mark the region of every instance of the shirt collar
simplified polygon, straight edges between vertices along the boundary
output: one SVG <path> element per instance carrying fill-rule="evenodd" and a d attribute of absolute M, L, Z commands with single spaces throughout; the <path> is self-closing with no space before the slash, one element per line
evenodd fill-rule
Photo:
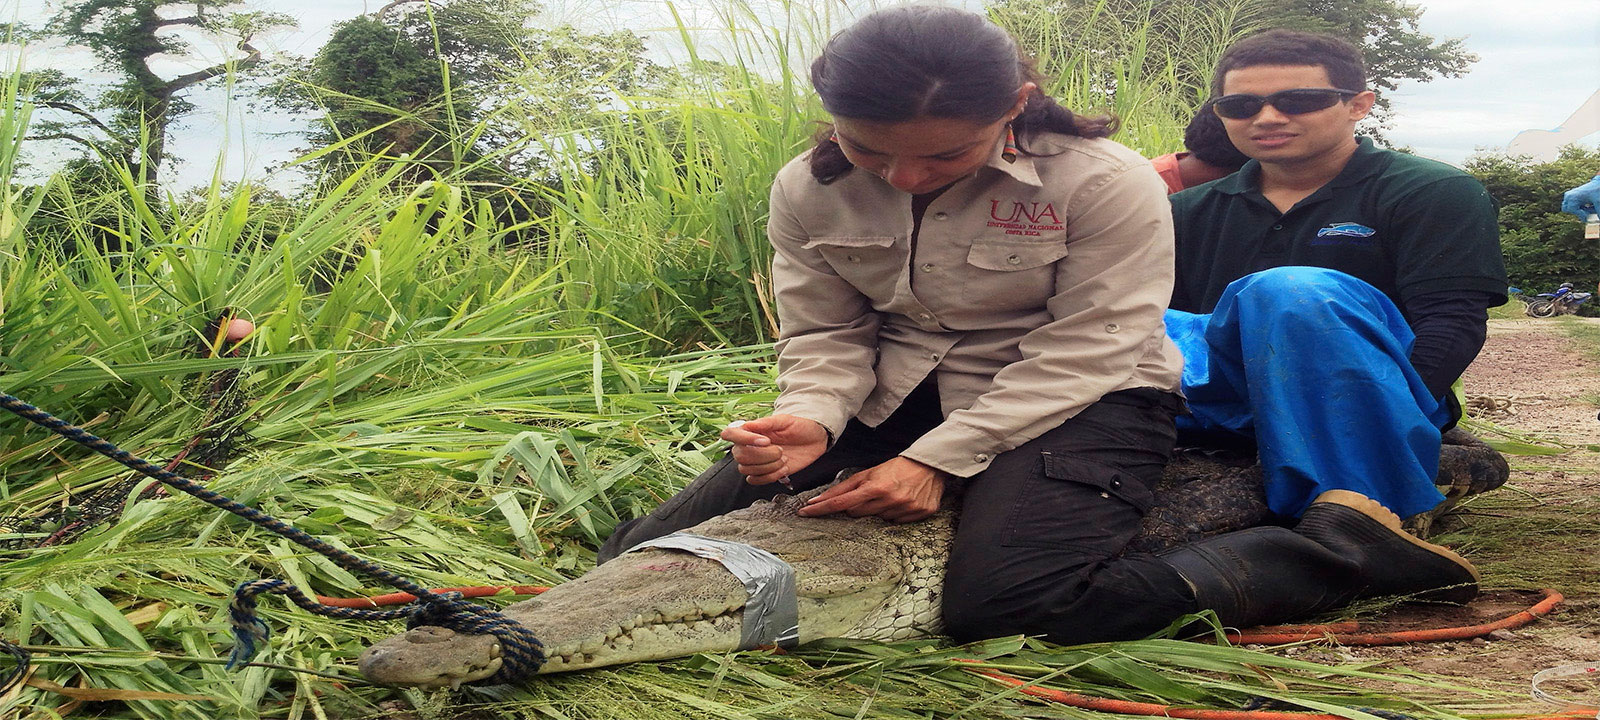
<path fill-rule="evenodd" d="M 1008 160 L 1003 157 L 1003 152 L 1005 148 L 1005 138 L 1003 134 L 993 148 L 986 166 L 997 170 L 1024 184 L 1036 187 L 1042 187 L 1043 183 L 1039 177 L 1033 158 L 1024 152 L 1019 152 L 1013 160 Z"/>
<path fill-rule="evenodd" d="M 1372 139 L 1364 136 L 1357 136 L 1357 149 L 1341 171 L 1329 184 L 1330 186 L 1341 187 L 1357 184 L 1382 171 L 1386 165 L 1387 153 L 1376 146 Z"/>
<path fill-rule="evenodd" d="M 1378 149 L 1370 137 L 1356 136 L 1357 148 L 1342 170 L 1326 186 L 1343 187 L 1357 184 L 1382 170 L 1385 151 Z M 1213 187 L 1219 192 L 1235 195 L 1259 191 L 1261 167 L 1257 160 L 1249 160 L 1239 171 L 1216 182 Z"/>

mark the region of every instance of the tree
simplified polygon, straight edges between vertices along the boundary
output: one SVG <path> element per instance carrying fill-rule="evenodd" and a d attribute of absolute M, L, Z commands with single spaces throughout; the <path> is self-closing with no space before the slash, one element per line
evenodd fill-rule
<path fill-rule="evenodd" d="M 1600 250 L 1594 241 L 1583 239 L 1583 222 L 1559 210 L 1563 192 L 1588 180 L 1600 166 L 1600 151 L 1567 145 L 1555 161 L 1537 162 L 1525 156 L 1494 154 L 1473 156 L 1464 168 L 1484 184 L 1499 207 L 1502 249 L 1510 282 L 1532 293 L 1552 290 L 1562 282 L 1574 282 L 1580 289 L 1592 290 L 1600 279 Z"/>
<path fill-rule="evenodd" d="M 252 37 L 263 29 L 292 24 L 292 18 L 283 14 L 244 10 L 228 11 L 241 0 L 75 0 L 65 3 L 41 34 L 90 49 L 116 80 L 92 93 L 58 73 L 46 76 L 34 100 L 39 107 L 54 112 L 54 117 L 40 119 L 37 138 L 69 140 L 99 155 L 126 163 L 150 188 L 157 185 L 162 165 L 168 157 L 167 143 L 172 126 L 195 107 L 184 96 L 201 85 L 232 72 L 250 71 L 261 63 L 261 52 L 251 44 Z M 230 56 L 205 68 L 166 77 L 156 69 L 158 62 L 175 58 L 196 59 L 192 39 L 231 46 Z"/>
<path fill-rule="evenodd" d="M 644 43 L 631 33 L 585 34 L 568 28 L 538 29 L 530 25 L 540 8 L 531 0 L 396 0 L 376 12 L 341 23 L 312 60 L 304 80 L 280 82 L 278 98 L 291 109 L 322 112 L 321 124 L 308 135 L 313 150 L 343 143 L 341 152 L 322 155 L 322 166 L 338 179 L 352 165 L 375 155 L 408 156 L 418 169 L 408 180 L 449 170 L 478 176 L 525 177 L 538 172 L 539 153 L 528 141 L 555 117 L 567 122 L 604 104 L 617 93 L 639 88 L 659 68 L 643 59 Z"/>
<path fill-rule="evenodd" d="M 1397 0 L 1001 0 L 992 7 L 996 20 L 1014 32 L 1029 52 L 1049 54 L 1055 48 L 1092 57 L 1089 62 L 1108 68 L 1100 81 L 1108 95 L 1121 91 L 1118 83 L 1155 81 L 1170 84 L 1178 94 L 1186 96 L 1188 115 L 1209 95 L 1209 79 L 1222 50 L 1234 40 L 1260 30 L 1281 27 L 1330 33 L 1361 46 L 1368 67 L 1369 83 L 1378 93 L 1378 109 L 1367 131 L 1380 135 L 1387 122 L 1389 102 L 1384 94 L 1405 81 L 1426 82 L 1437 77 L 1459 77 L 1477 58 L 1457 39 L 1438 41 L 1417 28 L 1422 9 Z M 1093 59 L 1095 53 L 1108 53 L 1108 57 Z"/>
<path fill-rule="evenodd" d="M 1404 81 L 1425 83 L 1434 79 L 1461 77 L 1479 57 L 1467 50 L 1460 39 L 1436 40 L 1418 29 L 1423 8 L 1397 0 L 1290 0 L 1271 24 L 1276 27 L 1287 27 L 1329 33 L 1354 41 L 1362 48 L 1370 85 L 1378 95 L 1374 123 L 1380 128 L 1386 127 L 1390 116 L 1390 103 L 1386 95 Z"/>

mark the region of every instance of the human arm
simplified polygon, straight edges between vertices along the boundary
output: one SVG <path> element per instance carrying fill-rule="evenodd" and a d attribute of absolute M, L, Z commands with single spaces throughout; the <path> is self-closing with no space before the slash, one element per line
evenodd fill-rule
<path fill-rule="evenodd" d="M 1497 303 L 1498 297 L 1479 291 L 1464 290 L 1423 294 L 1407 299 L 1404 310 L 1416 337 L 1410 355 L 1412 364 L 1433 396 L 1442 398 L 1480 351 L 1486 338 L 1487 308 Z"/>
<path fill-rule="evenodd" d="M 780 337 L 777 344 L 779 396 L 772 416 L 747 422 L 727 439 L 735 443 L 735 459 L 755 483 L 774 482 L 802 469 L 815 460 L 842 431 L 850 418 L 857 412 L 876 382 L 873 370 L 880 319 L 867 297 L 836 273 L 812 242 L 784 187 L 785 178 L 795 179 L 788 167 L 773 183 L 767 232 L 775 253 L 772 272 L 776 307 L 780 323 Z M 748 433 L 764 435 L 771 445 L 759 445 Z"/>
<path fill-rule="evenodd" d="M 1482 185 L 1468 176 L 1461 175 L 1416 185 L 1392 204 L 1382 227 L 1389 238 L 1399 305 L 1417 338 L 1410 356 L 1413 365 L 1435 397 L 1443 395 L 1481 349 L 1486 332 L 1487 309 L 1505 303 L 1507 282 L 1500 253 L 1497 212 Z"/>
<path fill-rule="evenodd" d="M 1588 182 L 1564 192 L 1561 208 L 1563 212 L 1570 213 L 1586 221 L 1590 215 L 1600 213 L 1600 182 L 1600 175 L 1597 175 Z"/>
<path fill-rule="evenodd" d="M 1486 336 L 1487 308 L 1504 303 L 1507 283 L 1499 247 L 1497 210 L 1481 183 L 1460 173 L 1426 182 L 1407 181 L 1398 183 L 1407 190 L 1384 208 L 1383 233 L 1388 239 L 1387 253 L 1393 260 L 1398 302 L 1416 338 L 1409 357 L 1431 394 L 1442 397 L 1479 352 Z"/>

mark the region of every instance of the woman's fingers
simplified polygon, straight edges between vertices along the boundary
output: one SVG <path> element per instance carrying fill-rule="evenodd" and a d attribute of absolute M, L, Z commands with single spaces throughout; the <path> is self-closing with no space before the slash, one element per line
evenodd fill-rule
<path fill-rule="evenodd" d="M 732 443 L 738 446 L 750 446 L 763 447 L 772 445 L 772 440 L 767 436 L 745 428 L 745 421 L 735 421 L 724 428 L 720 434 L 721 439 Z"/>
<path fill-rule="evenodd" d="M 815 497 L 799 510 L 800 516 L 813 517 L 848 511 L 853 516 L 859 516 L 853 510 L 864 503 L 878 500 L 879 494 L 866 485 L 868 474 L 864 471 L 842 481 Z"/>
<path fill-rule="evenodd" d="M 786 476 L 787 465 L 784 459 L 780 456 L 770 461 L 762 462 L 741 462 L 736 460 L 738 469 L 743 475 L 754 477 L 769 475 L 780 476 Z"/>
<path fill-rule="evenodd" d="M 789 475 L 785 469 L 780 471 L 771 473 L 751 475 L 746 475 L 745 479 L 747 483 L 754 485 L 762 485 L 774 483 L 780 483 L 789 486 Z"/>

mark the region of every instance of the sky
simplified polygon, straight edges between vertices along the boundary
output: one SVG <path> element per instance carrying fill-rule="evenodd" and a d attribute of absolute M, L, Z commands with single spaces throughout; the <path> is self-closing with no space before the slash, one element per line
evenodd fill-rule
<path fill-rule="evenodd" d="M 1574 141 L 1590 147 L 1600 146 L 1600 34 L 1600 0 L 1422 0 L 1421 30 L 1438 38 L 1459 38 L 1480 58 L 1463 77 L 1405 84 L 1390 95 L 1396 113 L 1389 139 L 1424 156 L 1459 165 L 1477 151 L 1503 151 L 1516 140 L 1516 152 L 1553 158 L 1555 144 Z M 199 99 L 201 110 L 184 122 L 173 143 L 185 162 L 174 171 L 181 187 L 208 180 L 218 158 L 226 158 L 225 179 L 265 179 L 267 168 L 287 162 L 298 143 L 295 120 L 227 101 L 226 91 L 216 90 Z M 599 30 L 621 27 L 645 34 L 662 53 L 677 43 L 673 16 L 663 0 L 547 0 L 545 20 Z M 298 27 L 274 32 L 256 42 L 262 49 L 312 55 L 321 45 L 333 24 L 384 5 L 388 0 L 249 0 L 250 7 L 285 13 L 298 18 Z M 24 57 L 25 66 L 65 65 L 92 77 L 93 60 L 86 50 L 31 46 Z M 0 0 L 0 15 L 37 23 L 58 8 L 60 0 Z M 700 0 L 680 0 L 674 5 L 690 26 L 717 28 L 717 16 Z M 982 0 L 955 0 L 954 4 L 976 9 Z M 197 48 L 220 57 L 223 48 Z M 848 0 L 851 6 L 886 5 Z"/>

